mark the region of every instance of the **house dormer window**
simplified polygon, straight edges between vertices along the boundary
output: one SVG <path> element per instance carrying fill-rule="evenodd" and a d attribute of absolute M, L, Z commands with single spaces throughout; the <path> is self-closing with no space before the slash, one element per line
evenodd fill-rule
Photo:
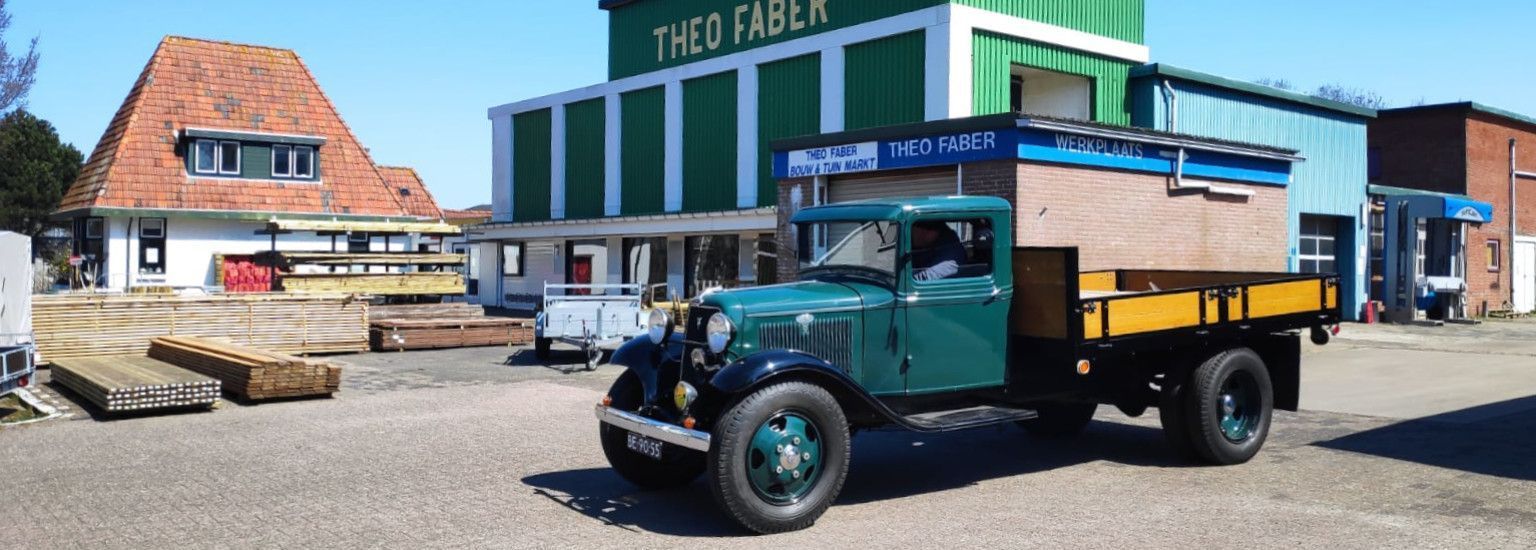
<path fill-rule="evenodd" d="M 274 178 L 289 178 L 293 177 L 292 155 L 292 147 L 287 145 L 274 145 L 272 149 L 272 169 L 271 173 Z"/>
<path fill-rule="evenodd" d="M 195 141 L 194 170 L 197 174 L 239 175 L 241 168 L 241 145 L 237 142 L 200 139 Z"/>
<path fill-rule="evenodd" d="M 272 177 L 277 178 L 293 178 L 306 179 L 313 178 L 314 170 L 314 147 L 307 146 L 274 145 L 272 151 Z"/>

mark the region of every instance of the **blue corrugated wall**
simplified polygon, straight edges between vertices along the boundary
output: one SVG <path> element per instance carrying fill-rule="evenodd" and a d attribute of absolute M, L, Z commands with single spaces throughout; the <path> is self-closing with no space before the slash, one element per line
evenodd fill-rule
<path fill-rule="evenodd" d="M 1293 167 L 1293 183 L 1289 188 L 1289 235 L 1288 264 L 1292 270 L 1298 269 L 1299 223 L 1304 213 L 1341 217 L 1339 239 L 1339 270 L 1343 279 L 1341 295 L 1345 318 L 1357 320 L 1368 291 L 1368 217 L 1362 217 L 1367 198 L 1367 118 L 1186 80 L 1172 78 L 1171 82 L 1178 100 L 1178 133 L 1294 149 L 1306 160 Z M 1163 75 L 1139 77 L 1132 80 L 1132 122 L 1134 126 L 1169 131 L 1168 106 L 1162 86 Z"/>

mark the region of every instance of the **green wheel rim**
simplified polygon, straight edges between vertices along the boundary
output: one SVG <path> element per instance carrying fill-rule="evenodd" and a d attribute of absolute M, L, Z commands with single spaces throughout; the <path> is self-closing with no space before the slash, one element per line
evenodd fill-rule
<path fill-rule="evenodd" d="M 778 505 L 794 504 L 807 495 L 814 487 L 821 473 L 821 436 L 816 424 L 798 412 L 782 411 L 771 417 L 757 429 L 747 451 L 746 464 L 750 482 L 755 492 L 766 501 Z"/>
<path fill-rule="evenodd" d="M 1226 439 L 1235 443 L 1242 443 L 1253 437 L 1258 427 L 1262 414 L 1262 400 L 1256 382 L 1251 375 L 1245 372 L 1234 372 L 1223 382 L 1221 392 L 1216 396 L 1220 430 Z"/>

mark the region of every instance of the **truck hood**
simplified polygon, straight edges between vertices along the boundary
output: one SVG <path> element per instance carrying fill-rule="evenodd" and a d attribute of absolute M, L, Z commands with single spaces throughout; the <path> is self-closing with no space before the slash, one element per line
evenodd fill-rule
<path fill-rule="evenodd" d="M 815 281 L 804 281 L 794 283 L 739 289 L 714 293 L 705 298 L 704 303 L 718 307 L 733 319 L 740 319 L 749 316 L 793 315 L 833 310 L 857 310 L 866 306 L 860 287 L 867 284 Z"/>

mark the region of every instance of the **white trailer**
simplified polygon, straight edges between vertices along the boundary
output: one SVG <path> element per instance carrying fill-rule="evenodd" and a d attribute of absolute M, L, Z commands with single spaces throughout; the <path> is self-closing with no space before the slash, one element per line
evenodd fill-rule
<path fill-rule="evenodd" d="M 587 370 L 595 370 L 605 350 L 610 351 L 626 341 L 644 332 L 643 285 L 560 285 L 545 283 L 542 306 L 536 318 L 535 331 L 535 350 L 539 360 L 549 360 L 552 342 L 558 341 L 580 347 L 585 357 Z"/>
<path fill-rule="evenodd" d="M 0 395 L 30 384 L 33 379 L 35 364 L 31 316 L 31 296 L 33 285 L 31 238 L 11 232 L 0 232 Z"/>

